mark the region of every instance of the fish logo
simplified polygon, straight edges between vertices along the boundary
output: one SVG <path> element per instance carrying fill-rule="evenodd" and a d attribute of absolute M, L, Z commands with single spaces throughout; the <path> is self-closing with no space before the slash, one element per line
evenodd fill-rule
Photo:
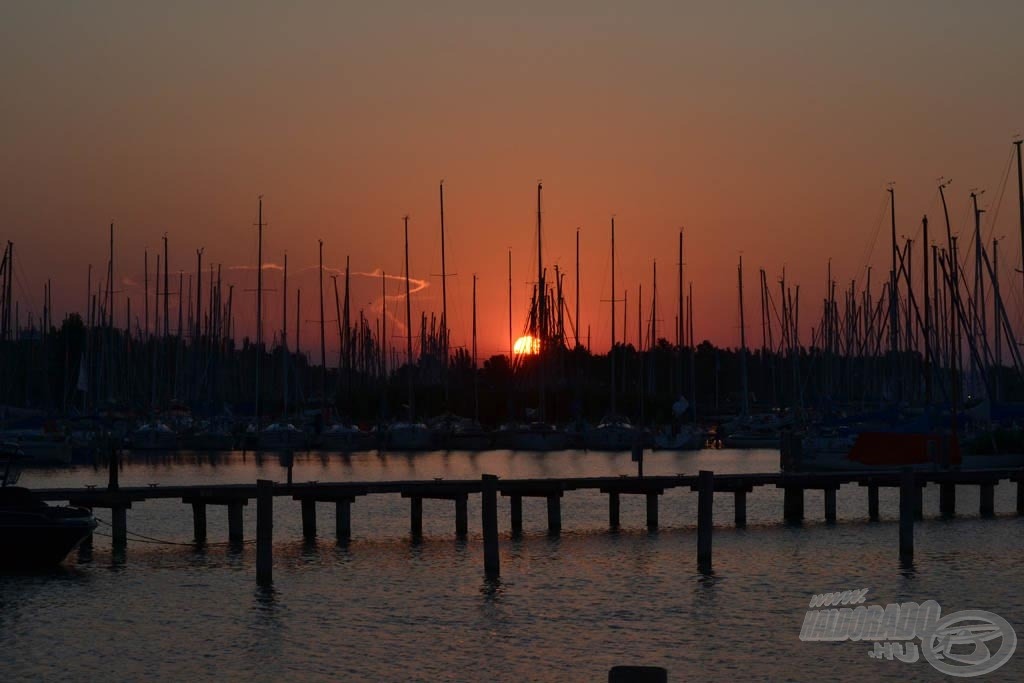
<path fill-rule="evenodd" d="M 949 614 L 937 621 L 930 633 L 921 635 L 923 653 L 927 661 L 940 672 L 954 677 L 974 677 L 992 672 L 1007 662 L 1016 650 L 1017 636 L 1012 626 L 1003 618 L 991 612 L 980 610 L 965 610 Z M 998 648 L 993 654 L 992 649 L 997 638 L 1000 642 Z"/>

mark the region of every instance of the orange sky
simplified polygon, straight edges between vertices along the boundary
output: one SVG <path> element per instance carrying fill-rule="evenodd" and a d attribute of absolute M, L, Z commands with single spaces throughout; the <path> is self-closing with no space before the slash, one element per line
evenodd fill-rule
<path fill-rule="evenodd" d="M 205 247 L 204 262 L 249 267 L 256 261 L 256 196 L 265 195 L 265 261 L 280 264 L 286 249 L 295 274 L 288 285 L 303 287 L 303 321 L 315 321 L 317 239 L 324 239 L 326 266 L 339 269 L 348 255 L 356 272 L 402 274 L 402 215 L 411 215 L 411 275 L 431 285 L 413 296 L 414 311 L 441 310 L 437 183 L 445 179 L 450 311 L 455 345 L 469 342 L 471 276 L 479 274 L 480 356 L 507 350 L 507 252 L 513 250 L 515 328 L 521 330 L 535 263 L 535 184 L 545 181 L 545 265 L 566 269 L 570 307 L 575 307 L 574 232 L 581 227 L 583 328 L 590 327 L 595 351 L 608 347 L 610 282 L 608 244 L 610 215 L 617 215 L 619 296 L 629 288 L 628 340 L 635 343 L 637 286 L 642 282 L 648 311 L 653 259 L 659 260 L 659 328 L 674 325 L 677 233 L 686 225 L 686 279 L 694 282 L 697 337 L 731 345 L 739 341 L 735 262 L 744 254 L 748 335 L 760 340 L 757 270 L 801 284 L 805 342 L 819 315 L 828 257 L 841 288 L 874 263 L 876 284 L 889 259 L 887 217 L 885 183 L 896 180 L 898 233 L 915 237 L 924 212 L 942 229 L 935 179 L 948 175 L 954 231 L 969 233 L 968 190 L 987 187 L 985 235 L 1005 238 L 1001 256 L 1009 302 L 1018 311 L 1020 248 L 1014 171 L 999 202 L 1014 134 L 1024 129 L 1024 91 L 1019 89 L 1024 5 L 1017 2 L 726 3 L 521 3 L 498 11 L 455 0 L 437 3 L 373 3 L 374 7 L 343 7 L 341 3 L 174 3 L 5 4 L 0 11 L 0 60 L 3 76 L 0 238 L 15 241 L 22 320 L 41 307 L 43 281 L 52 277 L 57 312 L 83 308 L 87 263 L 104 270 L 108 222 L 116 222 L 118 279 L 130 278 L 118 300 L 120 317 L 130 295 L 134 314 L 140 310 L 143 248 L 158 249 L 163 232 L 170 234 L 172 269 L 194 270 L 196 248 Z M 238 325 L 246 330 L 254 318 L 253 271 L 226 270 L 235 284 Z M 379 281 L 355 278 L 352 306 L 379 317 Z M 280 326 L 280 283 L 270 274 L 266 301 L 268 333 Z M 319 336 L 315 322 L 303 322 L 303 347 Z M 327 317 L 333 320 L 333 292 L 327 279 Z"/>

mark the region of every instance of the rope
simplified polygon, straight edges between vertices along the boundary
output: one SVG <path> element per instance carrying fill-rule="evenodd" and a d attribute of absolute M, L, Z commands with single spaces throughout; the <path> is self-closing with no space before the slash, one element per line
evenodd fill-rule
<path fill-rule="evenodd" d="M 135 542 L 167 545 L 186 546 L 193 547 L 195 543 L 169 541 L 152 537 L 126 530 L 126 534 L 136 537 L 127 539 Z M 216 543 L 203 543 L 207 546 L 224 546 L 233 545 L 238 542 L 220 542 Z M 112 528 L 112 524 L 96 516 L 97 523 L 98 522 Z M 94 532 L 94 535 L 112 537 L 112 535 Z M 256 540 L 245 540 L 240 543 L 254 543 Z"/>

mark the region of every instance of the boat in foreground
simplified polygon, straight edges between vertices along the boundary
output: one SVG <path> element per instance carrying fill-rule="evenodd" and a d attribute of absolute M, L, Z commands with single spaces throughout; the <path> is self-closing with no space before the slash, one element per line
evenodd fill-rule
<path fill-rule="evenodd" d="M 4 550 L 0 555 L 0 568 L 36 568 L 57 565 L 96 528 L 97 523 L 91 512 L 81 508 L 49 505 L 30 490 L 13 485 L 18 480 L 14 462 L 20 454 L 16 449 L 5 447 L 3 454 L 7 460 L 0 489 L 0 546 Z"/>

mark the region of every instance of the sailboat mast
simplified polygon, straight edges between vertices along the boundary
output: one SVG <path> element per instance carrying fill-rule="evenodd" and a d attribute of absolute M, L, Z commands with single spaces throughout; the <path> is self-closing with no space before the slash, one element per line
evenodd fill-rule
<path fill-rule="evenodd" d="M 609 353 L 610 359 L 611 376 L 610 393 L 610 415 L 615 414 L 615 345 L 616 336 L 615 295 L 616 291 L 615 284 L 615 217 L 612 215 L 611 222 L 611 329 L 611 345 Z"/>
<path fill-rule="evenodd" d="M 320 341 L 321 359 L 320 382 L 321 405 L 322 415 L 326 408 L 326 383 L 325 379 L 326 369 L 325 321 L 324 316 L 323 281 L 323 240 L 318 240 L 319 248 L 319 311 Z"/>
<path fill-rule="evenodd" d="M 262 357 L 262 285 L 263 281 L 262 272 L 262 234 L 263 229 L 262 216 L 262 195 L 258 196 L 258 248 L 257 271 L 257 287 L 255 347 L 255 411 L 256 431 L 258 432 L 261 426 L 260 397 L 260 368 Z"/>
<path fill-rule="evenodd" d="M 287 336 L 287 309 L 288 291 L 287 287 L 288 269 L 288 261 L 287 252 L 285 252 L 283 266 L 283 293 L 282 302 L 283 306 L 282 319 L 282 354 L 283 414 L 287 419 L 288 411 L 288 396 L 289 392 L 288 371 L 289 354 Z"/>
<path fill-rule="evenodd" d="M 693 414 L 694 421 L 696 424 L 697 412 L 697 393 L 695 381 L 695 364 L 696 348 L 694 340 L 693 323 L 693 293 L 692 282 L 689 283 L 687 302 L 687 322 L 690 351 L 690 388 L 692 396 L 690 401 Z"/>
<path fill-rule="evenodd" d="M 508 253 L 508 328 L 509 350 L 509 366 L 511 367 L 513 363 L 514 355 L 513 328 L 512 315 L 512 252 L 510 247 Z"/>
<path fill-rule="evenodd" d="M 538 333 L 539 352 L 543 354 L 547 342 L 546 325 L 546 290 L 544 284 L 544 277 L 542 255 L 542 216 L 541 201 L 542 183 L 538 181 L 537 190 L 537 243 L 538 265 L 538 284 L 537 288 L 538 298 Z"/>
<path fill-rule="evenodd" d="M 381 275 L 382 291 L 381 344 L 382 366 L 382 375 L 386 382 L 388 367 L 388 359 L 389 347 L 386 328 L 387 315 L 386 296 L 386 273 L 382 270 Z"/>
<path fill-rule="evenodd" d="M 655 260 L 653 264 L 652 306 L 651 323 L 650 329 L 651 335 L 649 348 L 652 349 L 655 347 L 657 338 L 656 332 L 657 312 L 657 265 Z"/>
<path fill-rule="evenodd" d="M 580 318 L 580 276 L 579 253 L 579 248 L 580 228 L 578 227 L 576 233 L 576 285 L 575 289 L 576 297 L 575 326 L 575 347 L 579 349 L 580 343 L 580 329 L 581 325 Z"/>
<path fill-rule="evenodd" d="M 925 401 L 927 406 L 931 404 L 932 392 L 930 359 L 931 349 L 931 305 L 928 291 L 929 287 L 928 260 L 928 218 L 925 214 L 922 219 L 922 225 L 923 235 L 922 239 L 923 251 L 923 285 L 922 289 L 924 300 L 924 328 L 923 333 L 924 349 Z"/>
<path fill-rule="evenodd" d="M 443 180 L 439 184 L 440 212 L 441 250 L 441 275 L 442 291 L 441 350 L 443 359 L 442 368 L 445 396 L 445 403 L 447 406 L 449 395 L 448 372 L 448 328 L 446 282 L 447 278 L 445 251 L 444 195 Z"/>
<path fill-rule="evenodd" d="M 407 352 L 408 364 L 407 368 L 408 384 L 409 418 L 410 422 L 414 421 L 415 417 L 413 371 L 413 352 L 412 341 L 410 283 L 408 239 L 408 227 L 409 215 L 403 217 L 404 224 L 405 246 L 405 270 L 406 292 L 406 316 L 407 338 Z"/>
<path fill-rule="evenodd" d="M 169 271 L 168 248 L 168 242 L 167 233 L 163 234 L 163 245 L 164 249 L 163 260 L 163 267 L 164 271 L 163 282 L 164 306 L 163 307 L 163 332 L 165 336 L 170 336 L 169 299 Z"/>
<path fill-rule="evenodd" d="M 148 284 L 148 249 L 144 249 L 144 254 L 144 334 L 144 338 L 148 338 L 149 334 L 149 302 L 148 293 L 149 289 Z"/>
<path fill-rule="evenodd" d="M 740 256 L 738 270 L 739 309 L 740 315 L 740 333 L 741 345 L 740 354 L 741 376 L 741 388 L 742 392 L 741 403 L 742 416 L 745 417 L 749 414 L 748 393 L 747 362 L 746 357 L 747 353 L 745 337 L 745 324 L 743 298 L 742 256 Z"/>
<path fill-rule="evenodd" d="M 1022 278 L 1024 278 L 1024 172 L 1022 172 L 1021 150 L 1022 140 L 1018 139 L 1013 142 L 1016 147 L 1018 187 L 1019 216 L 1022 251 Z"/>
<path fill-rule="evenodd" d="M 472 335 L 472 363 L 474 394 L 474 417 L 475 421 L 479 422 L 479 399 L 478 382 L 477 357 L 477 275 L 473 273 L 473 287 L 472 292 L 473 296 Z"/>
<path fill-rule="evenodd" d="M 201 302 L 202 300 L 202 286 L 201 282 L 202 270 L 202 256 L 204 251 L 203 247 L 196 250 L 197 256 L 196 289 L 196 305 L 193 336 L 194 342 L 201 337 L 202 327 Z"/>

